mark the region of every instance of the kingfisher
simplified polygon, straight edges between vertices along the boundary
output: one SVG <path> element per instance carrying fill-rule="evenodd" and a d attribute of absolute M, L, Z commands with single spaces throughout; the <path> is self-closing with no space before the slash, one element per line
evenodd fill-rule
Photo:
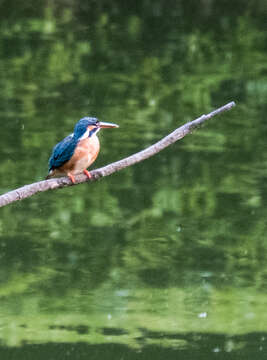
<path fill-rule="evenodd" d="M 49 159 L 49 172 L 46 179 L 56 176 L 62 176 L 67 175 L 73 184 L 75 184 L 75 175 L 83 173 L 89 178 L 91 178 L 91 174 L 87 169 L 97 158 L 100 148 L 100 144 L 97 135 L 98 131 L 102 128 L 119 128 L 117 124 L 105 122 L 100 122 L 97 118 L 91 117 L 84 117 L 77 122 L 74 128 L 74 132 L 65 138 L 55 146 Z"/>

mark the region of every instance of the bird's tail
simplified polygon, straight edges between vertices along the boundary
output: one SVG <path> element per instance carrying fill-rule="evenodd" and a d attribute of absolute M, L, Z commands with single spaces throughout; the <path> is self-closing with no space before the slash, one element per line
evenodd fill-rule
<path fill-rule="evenodd" d="M 52 178 L 54 174 L 53 171 L 54 170 L 50 170 L 48 174 L 45 179 L 47 180 L 48 179 Z"/>

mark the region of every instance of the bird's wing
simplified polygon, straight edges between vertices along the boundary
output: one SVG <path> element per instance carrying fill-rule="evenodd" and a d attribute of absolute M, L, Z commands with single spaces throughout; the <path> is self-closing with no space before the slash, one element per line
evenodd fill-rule
<path fill-rule="evenodd" d="M 52 154 L 49 160 L 49 171 L 55 168 L 57 168 L 64 164 L 66 162 L 71 158 L 73 154 L 75 149 L 76 143 L 73 137 L 73 133 L 54 146 L 56 147 L 53 148 Z"/>

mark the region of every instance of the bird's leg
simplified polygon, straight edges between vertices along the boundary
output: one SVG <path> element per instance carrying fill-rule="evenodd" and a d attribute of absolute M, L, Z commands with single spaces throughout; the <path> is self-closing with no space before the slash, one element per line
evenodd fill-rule
<path fill-rule="evenodd" d="M 67 173 L 67 175 L 71 181 L 73 185 L 74 183 L 75 185 L 75 178 L 71 173 Z"/>
<path fill-rule="evenodd" d="M 92 176 L 88 170 L 86 169 L 84 169 L 83 172 L 90 180 L 92 177 Z"/>

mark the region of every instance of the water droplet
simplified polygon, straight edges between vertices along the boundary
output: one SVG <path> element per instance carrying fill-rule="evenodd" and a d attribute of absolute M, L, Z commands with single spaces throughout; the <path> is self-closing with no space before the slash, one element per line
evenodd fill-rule
<path fill-rule="evenodd" d="M 207 316 L 207 312 L 201 312 L 203 313 L 199 313 L 198 316 L 200 318 L 206 318 Z"/>

